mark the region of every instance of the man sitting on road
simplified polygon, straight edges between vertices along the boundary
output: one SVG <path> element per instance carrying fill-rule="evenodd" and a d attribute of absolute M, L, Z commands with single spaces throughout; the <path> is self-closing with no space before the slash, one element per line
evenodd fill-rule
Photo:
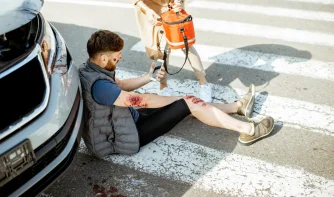
<path fill-rule="evenodd" d="M 254 85 L 251 85 L 248 93 L 241 99 L 233 103 L 227 104 L 220 104 L 206 103 L 200 99 L 193 96 L 161 96 L 153 94 L 139 94 L 130 92 L 141 87 L 150 82 L 154 68 L 153 62 L 148 74 L 138 78 L 119 80 L 115 75 L 117 62 L 123 58 L 121 54 L 124 44 L 123 38 L 112 32 L 107 30 L 101 30 L 94 33 L 88 41 L 87 48 L 89 59 L 80 69 L 80 77 L 84 102 L 84 118 L 85 126 L 83 137 L 87 148 L 98 157 L 102 157 L 113 153 L 128 154 L 133 154 L 139 151 L 140 147 L 152 142 L 153 140 L 169 131 L 187 116 L 191 114 L 206 125 L 232 130 L 240 133 L 239 141 L 241 144 L 248 145 L 270 134 L 274 127 L 274 122 L 273 118 L 268 116 L 260 121 L 245 122 L 236 119 L 228 115 L 230 113 L 238 113 L 249 118 L 252 112 L 255 99 L 255 94 Z M 165 75 L 163 68 L 157 75 L 158 80 Z"/>

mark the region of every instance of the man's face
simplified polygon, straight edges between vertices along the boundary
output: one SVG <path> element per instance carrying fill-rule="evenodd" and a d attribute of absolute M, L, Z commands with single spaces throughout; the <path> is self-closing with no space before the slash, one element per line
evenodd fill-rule
<path fill-rule="evenodd" d="M 121 52 L 123 51 L 118 51 L 120 52 L 112 52 L 107 56 L 109 57 L 108 60 L 107 65 L 105 67 L 106 70 L 113 71 L 116 69 L 116 64 L 122 59 L 122 55 Z"/>

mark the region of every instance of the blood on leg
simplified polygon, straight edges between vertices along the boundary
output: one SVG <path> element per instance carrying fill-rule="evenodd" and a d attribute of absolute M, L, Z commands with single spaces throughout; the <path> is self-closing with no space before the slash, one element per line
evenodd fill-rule
<path fill-rule="evenodd" d="M 200 105 L 204 107 L 205 105 L 206 107 L 206 103 L 202 100 L 194 96 L 186 96 L 185 98 L 186 100 L 190 100 L 193 102 L 191 103 L 198 104 L 202 104 Z"/>

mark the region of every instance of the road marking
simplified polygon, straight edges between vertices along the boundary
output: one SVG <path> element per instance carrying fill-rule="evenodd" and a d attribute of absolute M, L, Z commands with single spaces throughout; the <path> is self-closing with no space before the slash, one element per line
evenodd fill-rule
<path fill-rule="evenodd" d="M 132 156 L 116 155 L 106 156 L 104 160 L 117 164 L 123 165 L 156 176 L 187 183 L 204 190 L 211 191 L 221 194 L 229 194 L 235 196 L 333 196 L 334 192 L 334 181 L 323 177 L 317 176 L 305 171 L 282 166 L 246 156 L 220 151 L 190 142 L 179 137 L 167 136 L 162 136 L 145 146 L 136 154 Z M 89 153 L 82 140 L 79 150 L 82 153 L 89 154 Z"/>
<path fill-rule="evenodd" d="M 334 35 L 330 34 L 300 30 L 288 28 L 282 28 L 263 25 L 252 24 L 248 24 L 244 23 L 210 19 L 200 18 L 194 18 L 194 25 L 196 30 L 215 32 L 229 34 L 245 36 L 249 36 L 280 40 L 299 43 L 317 45 L 334 47 Z"/>
<path fill-rule="evenodd" d="M 121 3 L 117 2 L 103 1 L 83 0 L 44 0 L 47 2 L 63 3 L 72 4 L 88 5 L 97 6 L 109 7 L 124 8 L 134 8 L 134 5 L 130 3 Z"/>
<path fill-rule="evenodd" d="M 334 1 L 332 0 L 283 0 L 286 1 L 297 2 L 310 3 L 319 4 L 323 4 L 334 5 Z"/>
<path fill-rule="evenodd" d="M 314 78 L 323 79 L 334 81 L 334 62 L 324 62 L 316 60 L 309 60 L 300 58 L 284 56 L 273 54 L 269 54 L 258 52 L 254 52 L 245 50 L 211 46 L 209 45 L 204 45 L 196 44 L 194 45 L 200 56 L 202 61 L 205 62 L 214 63 L 260 70 L 266 71 L 273 72 L 283 73 L 291 75 L 296 75 Z M 139 42 L 130 49 L 133 51 L 141 52 L 145 52 L 144 46 L 142 42 Z M 185 57 L 184 53 L 179 50 L 172 50 L 171 56 Z M 191 67 L 185 67 L 185 69 L 193 70 Z M 300 51 L 301 54 L 306 52 Z"/>
<path fill-rule="evenodd" d="M 228 3 L 213 1 L 194 1 L 190 3 L 189 2 L 188 7 L 189 7 L 205 9 L 220 10 L 227 10 L 246 13 L 245 12 L 267 15 L 270 16 L 276 16 L 294 18 L 311 20 L 326 21 L 330 21 L 330 22 L 334 21 L 334 14 L 328 12 L 310 11 L 301 10 L 295 9 L 279 8 L 275 7 L 271 7 L 252 5 L 246 5 L 234 3 Z"/>
<path fill-rule="evenodd" d="M 291 126 L 295 128 L 302 128 L 306 130 L 327 135 L 334 136 L 334 108 L 324 105 L 315 104 L 308 102 L 287 98 L 276 96 L 266 95 L 262 94 L 257 94 L 254 110 L 255 114 L 263 114 L 272 116 L 278 125 Z M 213 92 L 214 102 L 221 103 L 230 103 L 236 100 L 248 90 L 234 89 L 230 87 L 214 84 L 210 84 L 213 88 Z M 198 82 L 196 81 L 185 79 L 184 80 L 168 79 L 169 88 L 173 89 L 175 96 L 193 95 L 198 96 Z M 130 70 L 118 69 L 117 75 L 120 79 L 124 79 L 138 77 L 144 75 L 145 73 Z M 141 93 L 157 93 L 159 83 L 150 83 L 135 91 Z"/>

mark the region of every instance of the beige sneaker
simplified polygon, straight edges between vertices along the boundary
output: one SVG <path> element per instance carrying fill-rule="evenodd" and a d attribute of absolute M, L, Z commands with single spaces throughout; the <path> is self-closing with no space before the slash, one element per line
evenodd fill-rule
<path fill-rule="evenodd" d="M 245 118 L 250 118 L 253 112 L 255 99 L 255 87 L 252 83 L 249 88 L 249 91 L 244 95 L 245 96 L 237 101 L 240 101 L 242 104 L 242 106 L 238 109 L 237 114 L 240 115 L 247 117 Z"/>
<path fill-rule="evenodd" d="M 268 116 L 258 122 L 253 121 L 254 127 L 254 135 L 251 135 L 253 136 L 247 134 L 241 133 L 238 139 L 239 143 L 240 143 L 247 146 L 252 144 L 257 141 L 267 136 L 273 131 L 274 125 L 274 120 L 272 117 Z"/>

